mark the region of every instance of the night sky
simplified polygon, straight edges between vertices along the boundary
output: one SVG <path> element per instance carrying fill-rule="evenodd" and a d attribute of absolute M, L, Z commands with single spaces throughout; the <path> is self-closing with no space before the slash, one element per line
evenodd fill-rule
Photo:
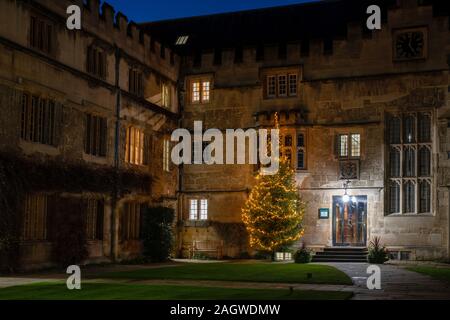
<path fill-rule="evenodd" d="M 313 0 L 106 0 L 118 11 L 122 11 L 131 20 L 138 22 L 154 21 L 184 17 L 236 11 L 274 6 L 285 5 L 307 2 L 311 2 Z"/>

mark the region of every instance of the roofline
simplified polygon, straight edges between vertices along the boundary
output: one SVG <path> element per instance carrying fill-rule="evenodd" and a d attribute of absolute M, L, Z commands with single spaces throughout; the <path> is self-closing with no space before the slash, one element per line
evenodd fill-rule
<path fill-rule="evenodd" d="M 148 26 L 154 24 L 166 23 L 175 22 L 188 21 L 193 19 L 214 17 L 231 15 L 236 14 L 256 13 L 262 11 L 283 9 L 303 7 L 322 5 L 327 3 L 340 2 L 343 0 L 308 0 L 308 2 L 305 2 L 280 6 L 272 6 L 259 8 L 240 10 L 225 12 L 202 15 L 191 16 L 176 18 L 167 19 L 144 22 L 137 23 L 140 25 Z"/>

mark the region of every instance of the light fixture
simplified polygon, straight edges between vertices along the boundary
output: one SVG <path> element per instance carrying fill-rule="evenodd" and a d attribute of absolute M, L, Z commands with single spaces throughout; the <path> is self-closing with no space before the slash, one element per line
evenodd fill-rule
<path fill-rule="evenodd" d="M 353 203 L 356 203 L 357 202 L 357 198 L 354 196 L 352 196 L 352 199 L 351 199 Z"/>
<path fill-rule="evenodd" d="M 350 201 L 350 197 L 347 193 L 348 184 L 351 182 L 348 180 L 344 183 L 344 194 L 342 198 L 342 199 L 344 203 L 348 203 Z"/>
<path fill-rule="evenodd" d="M 348 203 L 350 199 L 349 195 L 348 194 L 344 194 L 344 196 L 342 198 L 344 203 Z"/>

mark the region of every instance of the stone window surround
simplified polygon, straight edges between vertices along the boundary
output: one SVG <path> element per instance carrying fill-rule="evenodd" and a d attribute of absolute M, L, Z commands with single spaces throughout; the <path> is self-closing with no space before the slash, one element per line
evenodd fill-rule
<path fill-rule="evenodd" d="M 212 103 L 213 97 L 213 90 L 214 86 L 213 75 L 209 74 L 205 74 L 201 75 L 186 76 L 187 90 L 187 96 L 186 105 L 197 105 L 201 104 L 203 105 Z M 194 83 L 199 83 L 199 97 L 197 101 L 193 101 L 193 87 Z M 204 83 L 209 81 L 208 95 L 208 99 L 204 101 Z"/>
<path fill-rule="evenodd" d="M 435 191 L 435 185 L 433 160 L 434 140 L 435 133 L 433 127 L 433 120 L 435 117 L 433 110 L 415 110 L 413 111 L 405 111 L 387 112 L 385 115 L 385 119 L 384 123 L 386 132 L 388 132 L 384 140 L 386 147 L 385 172 L 387 173 L 386 177 L 385 208 L 385 217 L 397 217 L 434 216 L 435 209 L 434 206 L 435 203 L 433 195 L 433 191 Z M 410 178 L 406 177 L 403 177 L 403 149 L 404 143 L 394 144 L 394 146 L 401 146 L 400 167 L 401 177 L 396 177 L 390 178 L 390 168 L 389 163 L 390 149 L 392 146 L 389 141 L 390 137 L 388 130 L 389 126 L 388 120 L 393 117 L 398 117 L 401 119 L 400 124 L 400 136 L 403 140 L 403 117 L 406 115 L 411 114 L 416 116 L 415 128 L 416 140 L 413 144 L 417 146 L 422 145 L 417 140 L 419 132 L 417 115 L 421 114 L 421 113 L 430 115 L 430 138 L 431 142 L 425 144 L 429 146 L 430 150 L 430 177 L 423 178 L 429 182 L 430 192 L 429 204 L 430 212 L 426 212 L 420 213 L 419 204 L 420 193 L 419 176 L 418 170 L 419 170 L 418 156 L 419 148 L 416 147 L 415 176 Z M 410 180 L 415 182 L 415 212 L 403 212 L 405 207 L 403 196 L 404 190 L 404 180 Z M 399 212 L 395 213 L 390 213 L 390 192 L 389 187 L 391 181 L 400 181 L 400 195 Z"/>
<path fill-rule="evenodd" d="M 197 221 L 202 222 L 208 221 L 209 219 L 209 206 L 210 202 L 208 197 L 196 196 L 198 197 L 189 197 L 187 200 L 187 221 L 193 222 Z M 196 218 L 192 218 L 191 212 L 193 201 L 195 201 Z M 204 214 L 202 219 L 202 208 L 207 210 L 206 211 L 206 219 Z M 202 207 L 202 205 L 204 205 L 203 201 L 206 201 L 206 208 Z"/>
<path fill-rule="evenodd" d="M 308 167 L 308 148 L 308 138 L 307 129 L 292 129 L 280 128 L 280 139 L 281 143 L 280 150 L 284 154 L 285 150 L 289 150 L 291 155 L 291 167 L 298 172 L 303 172 L 307 171 Z M 304 168 L 298 168 L 298 152 L 301 149 L 304 153 Z M 299 134 L 303 134 L 304 138 L 304 147 L 298 147 L 298 138 Z M 291 146 L 285 146 L 285 140 L 284 140 L 286 136 L 291 136 Z"/>

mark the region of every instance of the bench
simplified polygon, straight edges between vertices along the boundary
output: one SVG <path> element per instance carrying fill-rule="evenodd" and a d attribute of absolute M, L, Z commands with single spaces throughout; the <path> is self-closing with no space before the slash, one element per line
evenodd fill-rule
<path fill-rule="evenodd" d="M 222 259 L 223 255 L 223 241 L 205 240 L 194 240 L 192 244 L 191 256 L 191 260 L 193 258 L 196 253 L 215 253 L 217 257 L 217 259 Z"/>

